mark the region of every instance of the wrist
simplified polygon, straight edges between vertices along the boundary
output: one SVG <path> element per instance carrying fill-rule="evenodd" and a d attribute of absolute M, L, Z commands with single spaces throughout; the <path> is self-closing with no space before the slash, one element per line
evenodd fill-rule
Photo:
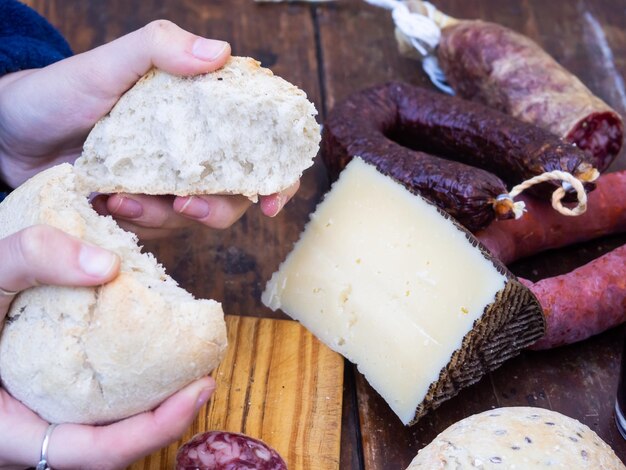
<path fill-rule="evenodd" d="M 12 166 L 10 160 L 12 160 L 10 153 L 11 146 L 9 142 L 11 131 L 10 120 L 11 122 L 11 108 L 16 105 L 11 100 L 10 84 L 20 77 L 25 72 L 15 72 L 0 77 L 0 193 L 7 192 L 11 189 L 11 174 L 10 167 Z"/>

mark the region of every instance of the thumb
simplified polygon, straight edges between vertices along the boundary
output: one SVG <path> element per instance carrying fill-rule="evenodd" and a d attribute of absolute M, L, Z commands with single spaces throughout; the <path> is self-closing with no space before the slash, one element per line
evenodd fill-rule
<path fill-rule="evenodd" d="M 194 75 L 215 70 L 223 66 L 230 56 L 230 45 L 226 42 L 204 38 L 186 31 L 166 20 L 158 20 L 107 44 L 68 58 L 32 72 L 21 74 L 19 79 L 5 81 L 3 90 L 10 97 L 13 106 L 7 108 L 7 120 L 12 123 L 18 135 L 31 136 L 33 127 L 43 130 L 39 138 L 53 147 L 69 139 L 82 139 L 95 123 L 111 109 L 123 93 L 133 86 L 137 80 L 153 67 L 178 75 Z"/>
<path fill-rule="evenodd" d="M 55 68 L 64 68 L 68 76 L 78 88 L 88 94 L 95 92 L 116 99 L 129 88 L 143 75 L 153 67 L 178 75 L 194 75 L 215 70 L 223 66 L 230 56 L 230 46 L 227 42 L 204 38 L 184 30 L 172 22 L 165 20 L 158 20 L 102 46 L 59 62 L 47 68 L 50 73 L 56 73 Z"/>
<path fill-rule="evenodd" d="M 5 291 L 16 292 L 42 284 L 81 286 L 99 285 L 109 281 L 117 275 L 120 265 L 119 257 L 113 253 L 93 245 L 88 244 L 53 227 L 42 225 L 35 225 L 0 240 L 0 257 L 3 261 L 0 271 L 0 287 Z M 0 292 L 0 319 L 5 314 L 12 297 Z"/>
<path fill-rule="evenodd" d="M 215 381 L 210 377 L 204 377 L 190 384 L 164 401 L 159 407 L 152 411 L 142 413 L 109 425 L 96 427 L 73 424 L 64 424 L 56 430 L 50 444 L 49 461 L 54 468 L 124 468 L 140 458 L 168 445 L 180 438 L 192 423 L 199 410 L 207 401 L 215 390 Z M 83 449 L 90 449 L 88 459 Z M 116 449 L 112 454 L 111 449 Z"/>

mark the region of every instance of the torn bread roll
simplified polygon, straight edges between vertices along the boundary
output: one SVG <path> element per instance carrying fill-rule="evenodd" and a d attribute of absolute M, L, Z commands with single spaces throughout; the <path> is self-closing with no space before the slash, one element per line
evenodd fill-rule
<path fill-rule="evenodd" d="M 299 179 L 305 169 L 311 166 L 319 147 L 320 129 L 315 119 L 317 111 L 304 92 L 249 58 L 232 57 L 223 68 L 211 73 L 192 77 L 177 77 L 155 69 L 146 75 L 122 97 L 108 115 L 98 122 L 87 138 L 82 155 L 76 162 L 76 172 L 91 191 L 186 195 L 199 194 L 242 194 L 254 200 L 259 195 L 268 195 L 289 187 Z"/>
<path fill-rule="evenodd" d="M 535 470 L 552 469 L 625 470 L 626 468 L 610 447 L 590 428 L 576 420 L 554 411 L 532 407 L 504 407 L 483 412 L 466 418 L 450 426 L 419 452 L 406 470 L 450 470 L 464 468 L 478 468 L 487 470 L 512 469 Z"/>
<path fill-rule="evenodd" d="M 140 252 L 136 236 L 119 228 L 111 217 L 100 217 L 88 204 L 87 193 L 77 190 L 73 166 L 64 164 L 42 172 L 11 193 L 0 206 L 0 239 L 35 224 L 48 224 L 86 241 L 117 253 L 122 260 L 120 275 L 108 284 L 97 287 L 73 287 L 39 286 L 21 292 L 12 303 L 0 336 L 0 374 L 3 388 L 50 423 L 70 422 L 92 424 L 107 423 L 153 408 L 170 395 L 194 380 L 211 372 L 223 358 L 227 344 L 226 331 L 221 304 L 212 300 L 196 300 L 169 277 L 151 254 Z"/>

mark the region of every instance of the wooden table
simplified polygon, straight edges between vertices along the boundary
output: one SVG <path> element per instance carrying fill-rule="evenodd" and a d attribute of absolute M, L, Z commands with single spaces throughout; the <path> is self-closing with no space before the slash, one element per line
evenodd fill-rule
<path fill-rule="evenodd" d="M 234 54 L 251 56 L 306 91 L 323 116 L 338 101 L 357 89 L 393 79 L 431 87 L 417 62 L 398 56 L 389 13 L 366 4 L 361 0 L 342 0 L 329 4 L 258 4 L 250 0 L 166 0 L 87 2 L 76 0 L 29 0 L 30 4 L 47 17 L 68 39 L 75 52 L 81 52 L 133 30 L 156 18 L 166 18 L 195 33 L 230 41 Z M 622 344 L 622 332 L 618 328 L 582 343 L 550 351 L 524 353 L 451 400 L 411 428 L 405 428 L 350 364 L 345 367 L 340 469 L 403 469 L 416 452 L 447 426 L 468 415 L 497 406 L 534 405 L 549 408 L 574 417 L 591 427 L 626 461 L 626 445 L 614 426 L 613 406 Z M 258 299 L 266 281 L 285 256 L 329 183 L 319 160 L 304 176 L 299 194 L 276 219 L 263 218 L 255 208 L 229 230 L 210 232 L 195 228 L 171 240 L 151 243 L 146 247 L 154 252 L 176 280 L 197 296 L 219 299 L 228 314 L 283 318 L 265 308 Z M 457 17 L 478 18 L 499 22 L 529 35 L 611 105 L 626 117 L 626 5 L 618 0 L 584 0 L 562 1 L 528 0 L 440 0 L 435 3 L 443 11 Z M 542 255 L 510 266 L 515 273 L 534 279 L 565 272 L 626 240 L 618 235 L 606 239 Z M 623 151 L 611 170 L 626 168 L 626 155 Z"/>

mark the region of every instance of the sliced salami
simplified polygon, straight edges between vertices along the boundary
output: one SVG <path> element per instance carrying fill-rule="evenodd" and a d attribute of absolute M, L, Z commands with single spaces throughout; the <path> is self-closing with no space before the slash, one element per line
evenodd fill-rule
<path fill-rule="evenodd" d="M 287 470 L 286 463 L 276 451 L 260 440 L 242 434 L 219 431 L 210 431 L 195 436 L 178 450 L 176 461 L 176 470 Z"/>

